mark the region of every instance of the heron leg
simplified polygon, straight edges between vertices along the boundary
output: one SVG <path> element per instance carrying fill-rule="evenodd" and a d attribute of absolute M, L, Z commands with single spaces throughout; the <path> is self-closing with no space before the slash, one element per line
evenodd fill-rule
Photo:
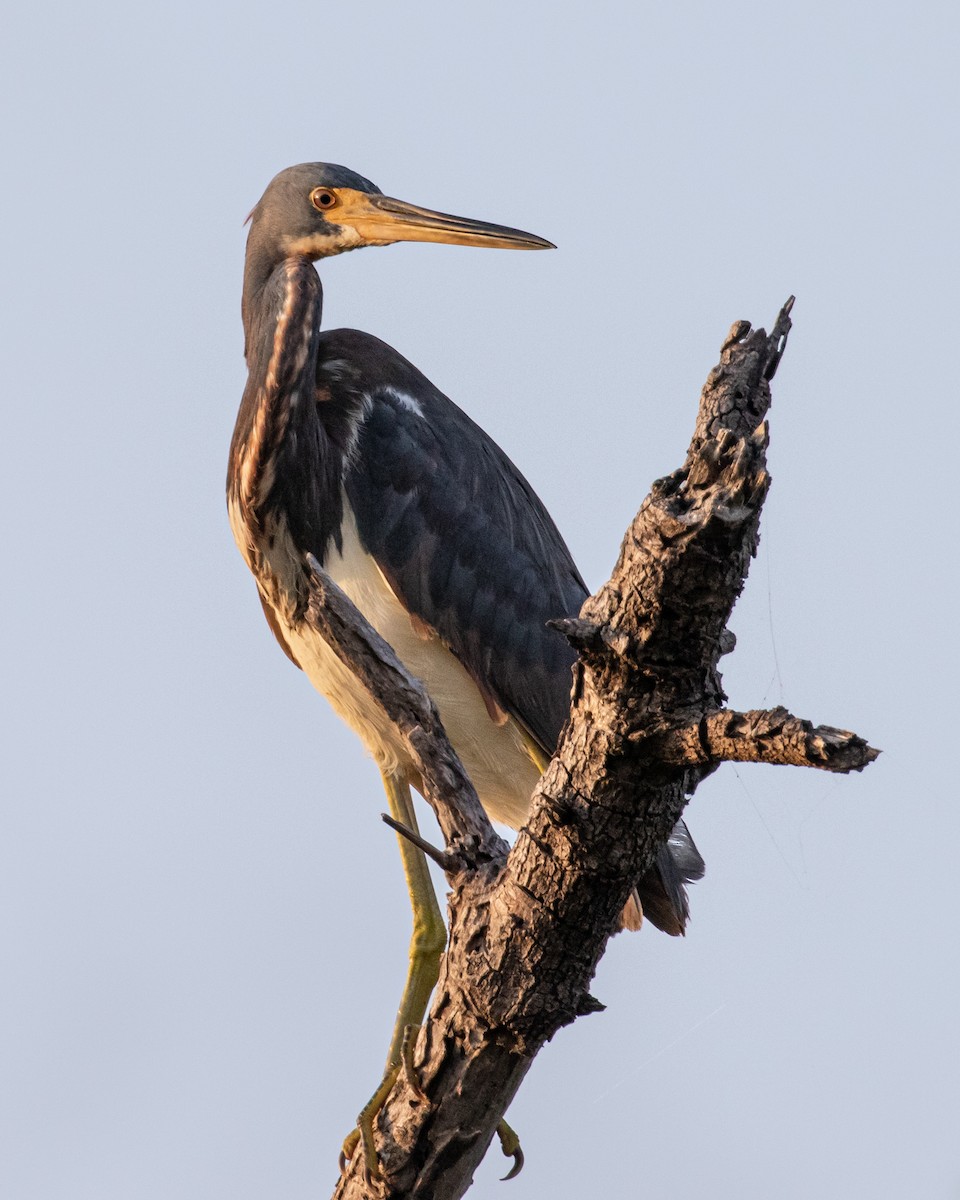
<path fill-rule="evenodd" d="M 352 1157 L 359 1145 L 363 1153 L 365 1173 L 370 1179 L 378 1176 L 376 1153 L 373 1148 L 373 1123 L 391 1090 L 402 1065 L 410 1072 L 412 1065 L 412 1044 L 408 1029 L 421 1026 L 431 993 L 437 981 L 441 956 L 446 944 L 446 929 L 429 873 L 426 856 L 420 848 L 398 835 L 401 857 L 413 912 L 413 931 L 410 944 L 408 972 L 393 1031 L 382 1082 L 358 1118 L 357 1127 L 344 1141 L 340 1163 Z M 391 817 L 416 833 L 418 828 L 409 784 L 402 775 L 382 772 Z"/>
<path fill-rule="evenodd" d="M 426 857 L 421 849 L 399 834 L 398 841 L 413 914 L 413 930 L 410 944 L 408 974 L 398 1010 L 386 1063 L 385 1074 L 400 1066 L 407 1026 L 422 1024 L 429 998 L 438 979 L 440 958 L 446 945 L 446 929 L 430 876 Z M 414 832 L 419 833 L 410 787 L 404 778 L 384 773 L 383 778 L 391 816 Z"/>

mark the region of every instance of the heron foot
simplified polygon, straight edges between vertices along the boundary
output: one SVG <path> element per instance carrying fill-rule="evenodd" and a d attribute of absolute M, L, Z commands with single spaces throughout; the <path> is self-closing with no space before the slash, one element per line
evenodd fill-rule
<path fill-rule="evenodd" d="M 414 1060 L 416 1038 L 422 1026 L 410 1023 L 405 1027 L 401 1047 L 401 1062 L 386 1072 L 380 1085 L 358 1117 L 357 1126 L 344 1140 L 339 1158 L 340 1174 L 345 1173 L 347 1162 L 353 1158 L 359 1145 L 362 1149 L 366 1181 L 379 1178 L 378 1161 L 373 1145 L 373 1124 L 401 1071 L 406 1082 L 419 1101 L 429 1104 L 429 1099 L 423 1090 Z"/>
<path fill-rule="evenodd" d="M 519 1175 L 524 1165 L 524 1156 L 518 1135 L 505 1120 L 500 1120 L 496 1131 L 500 1142 L 502 1153 L 507 1157 L 512 1157 L 515 1161 L 506 1176 L 502 1177 L 502 1181 L 509 1181 Z"/>
<path fill-rule="evenodd" d="M 359 1148 L 362 1155 L 364 1179 L 367 1185 L 380 1180 L 379 1162 L 374 1145 L 374 1121 L 390 1093 L 401 1069 L 399 1064 L 388 1069 L 379 1086 L 361 1111 L 357 1119 L 357 1126 L 344 1140 L 339 1159 L 340 1173 L 345 1174 L 347 1162 L 352 1160 Z"/>
<path fill-rule="evenodd" d="M 339 1157 L 339 1169 L 343 1176 L 346 1172 L 348 1162 L 352 1161 L 359 1148 L 363 1158 L 364 1181 L 368 1185 L 380 1180 L 379 1160 L 374 1145 L 374 1122 L 402 1070 L 406 1081 L 418 1098 L 429 1104 L 429 1099 L 422 1089 L 413 1059 L 413 1049 L 419 1026 L 409 1024 L 404 1031 L 401 1063 L 387 1071 L 380 1085 L 358 1116 L 357 1126 L 344 1140 Z M 496 1129 L 502 1153 L 515 1161 L 501 1181 L 508 1181 L 517 1177 L 523 1168 L 525 1159 L 518 1135 L 503 1118 Z"/>

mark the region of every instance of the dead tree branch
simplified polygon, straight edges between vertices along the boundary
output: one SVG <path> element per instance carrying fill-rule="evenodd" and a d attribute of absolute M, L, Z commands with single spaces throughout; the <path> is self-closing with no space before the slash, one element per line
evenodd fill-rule
<path fill-rule="evenodd" d="M 381 1182 L 367 1183 L 357 1162 L 338 1185 L 335 1196 L 353 1199 L 388 1196 L 454 1200 L 465 1192 L 498 1124 L 538 1050 L 564 1025 L 601 1007 L 588 993 L 595 968 L 636 880 L 649 868 L 698 783 L 723 760 L 811 766 L 841 772 L 863 769 L 878 754 L 855 734 L 801 720 L 782 709 L 741 713 L 725 710 L 718 661 L 734 644 L 726 625 L 757 548 L 760 511 L 770 483 L 766 465 L 771 380 L 786 344 L 792 300 L 781 311 L 770 335 L 741 321 L 733 326 L 701 395 L 696 429 L 683 468 L 656 482 L 627 533 L 612 578 L 573 616 L 556 623 L 581 653 L 575 672 L 570 721 L 535 795 L 530 818 L 509 853 L 490 825 L 424 691 L 312 560 L 312 599 L 305 616 L 360 676 L 400 729 L 416 760 L 447 845 L 440 857 L 450 883 L 450 939 L 429 1018 L 413 1049 L 420 1091 L 402 1073 L 378 1119 Z"/>
<path fill-rule="evenodd" d="M 664 762 L 689 765 L 728 762 L 751 762 L 812 767 L 842 773 L 860 769 L 877 755 L 861 738 L 850 732 L 827 726 L 815 726 L 790 714 L 785 708 L 779 706 L 769 710 L 754 710 L 743 713 L 730 710 L 721 710 L 704 716 L 696 725 L 673 729 L 655 739 L 655 754 Z"/>

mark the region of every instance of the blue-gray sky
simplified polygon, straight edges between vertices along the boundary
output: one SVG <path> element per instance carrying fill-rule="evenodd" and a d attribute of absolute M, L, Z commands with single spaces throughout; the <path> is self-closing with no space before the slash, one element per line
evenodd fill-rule
<path fill-rule="evenodd" d="M 0 931 L 0 1194 L 13 1200 L 298 1200 L 330 1191 L 339 1143 L 379 1076 L 404 969 L 410 918 L 375 767 L 274 645 L 227 525 L 222 493 L 227 445 L 244 377 L 239 307 L 245 216 L 277 169 L 310 158 L 346 163 L 400 198 L 537 231 L 560 248 L 537 256 L 410 245 L 346 256 L 325 266 L 326 324 L 360 326 L 390 341 L 483 424 L 521 466 L 554 514 L 591 585 L 602 581 L 649 482 L 682 461 L 701 384 L 733 319 L 770 322 L 788 293 L 798 294 L 795 331 L 775 385 L 769 499 L 760 554 L 733 623 L 740 645 L 725 667 L 733 704 L 785 703 L 804 716 L 858 730 L 886 752 L 875 768 L 852 780 L 763 767 L 725 767 L 700 790 L 687 816 L 709 865 L 683 942 L 645 931 L 613 942 L 593 989 L 609 1008 L 561 1033 L 537 1061 L 510 1113 L 528 1154 L 525 1174 L 507 1186 L 496 1153 L 479 1170 L 475 1196 L 643 1196 L 869 1200 L 960 1196 L 956 844 L 960 829 L 953 764 L 955 553 L 958 15 L 952 5 L 629 3 L 479 5 L 170 4 L 149 10 L 98 1 L 8 13 L 0 82 L 7 116 L 3 174 L 6 557 Z"/>

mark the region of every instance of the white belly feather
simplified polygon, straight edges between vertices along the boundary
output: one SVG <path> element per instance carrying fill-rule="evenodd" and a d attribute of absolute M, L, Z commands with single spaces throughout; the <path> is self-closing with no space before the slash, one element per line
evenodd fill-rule
<path fill-rule="evenodd" d="M 511 718 L 498 725 L 491 719 L 480 691 L 464 668 L 437 638 L 425 638 L 397 599 L 373 558 L 361 547 L 353 511 L 344 498 L 343 552 L 330 551 L 324 567 L 394 650 L 410 671 L 423 681 L 439 711 L 450 740 L 461 759 L 490 818 L 517 829 L 523 823 L 539 773 L 526 750 L 523 733 Z M 335 710 L 360 736 L 383 770 L 392 771 L 405 766 L 409 759 L 390 722 L 361 685 L 320 637 L 305 627 L 291 629 L 279 615 L 285 637 L 295 657 L 316 688 L 329 699 Z"/>

